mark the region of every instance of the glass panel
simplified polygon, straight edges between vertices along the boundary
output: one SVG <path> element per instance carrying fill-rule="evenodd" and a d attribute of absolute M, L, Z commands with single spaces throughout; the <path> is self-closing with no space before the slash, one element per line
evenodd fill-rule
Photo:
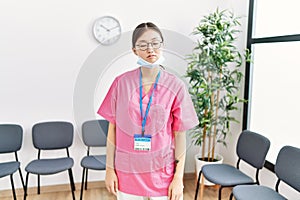
<path fill-rule="evenodd" d="M 300 47 L 300 42 L 287 42 L 285 43 L 259 44 L 254 45 L 254 53 L 252 77 L 252 82 L 250 106 L 250 130 L 256 131 L 268 137 L 272 143 L 268 154 L 267 159 L 274 163 L 280 148 L 284 145 L 288 144 L 300 147 L 300 137 L 299 126 L 300 120 L 299 116 L 300 110 L 300 61 L 299 57 Z"/>
<path fill-rule="evenodd" d="M 300 17 L 299 6 L 299 0 L 286 0 L 282 1 L 266 0 L 256 0 L 256 12 L 255 10 L 256 19 L 254 20 L 255 26 L 253 33 L 254 38 L 266 37 L 284 35 L 300 34 L 300 25 L 299 21 Z"/>

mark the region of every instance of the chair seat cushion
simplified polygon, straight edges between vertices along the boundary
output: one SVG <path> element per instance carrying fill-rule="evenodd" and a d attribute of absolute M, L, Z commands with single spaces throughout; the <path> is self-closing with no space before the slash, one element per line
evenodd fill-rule
<path fill-rule="evenodd" d="M 254 183 L 253 179 L 240 171 L 236 168 L 230 165 L 224 164 L 207 164 L 202 167 L 202 172 L 206 179 L 211 182 L 224 186 L 233 186 L 241 184 L 249 184 Z"/>
<path fill-rule="evenodd" d="M 66 158 L 48 159 L 33 160 L 26 166 L 25 170 L 30 173 L 34 174 L 47 175 L 58 173 L 66 170 L 72 168 L 72 167 L 74 163 L 73 159 L 68 157 L 64 157 Z"/>
<path fill-rule="evenodd" d="M 251 200 L 255 199 L 264 200 L 283 200 L 287 199 L 285 198 L 281 195 L 272 189 L 268 187 L 264 186 L 252 185 L 242 185 L 238 186 L 235 186 L 233 190 L 233 194 L 236 200 Z"/>
<path fill-rule="evenodd" d="M 20 165 L 20 163 L 16 161 L 14 161 L 10 162 L 0 163 L 0 178 L 14 173 L 19 169 Z"/>
<path fill-rule="evenodd" d="M 106 166 L 106 156 L 104 155 L 96 155 L 92 156 L 85 156 L 81 161 L 81 166 L 85 168 L 96 170 L 105 170 Z"/>

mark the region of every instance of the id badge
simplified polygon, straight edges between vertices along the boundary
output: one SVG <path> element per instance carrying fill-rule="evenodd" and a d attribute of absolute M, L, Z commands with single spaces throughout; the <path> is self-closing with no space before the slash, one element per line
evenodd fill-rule
<path fill-rule="evenodd" d="M 139 151 L 150 151 L 151 149 L 151 135 L 146 135 L 142 136 L 141 134 L 135 134 L 134 137 L 134 150 Z"/>

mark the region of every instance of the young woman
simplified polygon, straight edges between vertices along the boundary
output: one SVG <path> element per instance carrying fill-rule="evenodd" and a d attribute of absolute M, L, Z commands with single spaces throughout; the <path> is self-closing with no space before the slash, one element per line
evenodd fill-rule
<path fill-rule="evenodd" d="M 185 158 L 186 138 L 185 131 L 192 128 L 198 124 L 197 117 L 189 94 L 183 82 L 175 76 L 165 71 L 161 65 L 164 59 L 162 55 L 163 36 L 158 27 L 151 22 L 139 24 L 133 32 L 132 41 L 132 49 L 134 54 L 137 55 L 139 67 L 131 71 L 126 72 L 115 79 L 97 113 L 102 116 L 110 122 L 109 127 L 107 141 L 107 153 L 106 176 L 105 181 L 108 191 L 117 196 L 119 200 L 127 199 L 132 200 L 142 200 L 146 199 L 161 200 L 171 199 L 172 200 L 178 200 L 183 199 L 183 179 Z"/>

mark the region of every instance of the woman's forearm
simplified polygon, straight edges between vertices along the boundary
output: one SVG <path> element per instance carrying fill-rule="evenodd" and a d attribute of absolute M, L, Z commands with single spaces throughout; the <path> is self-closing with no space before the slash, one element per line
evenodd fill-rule
<path fill-rule="evenodd" d="M 174 132 L 175 136 L 175 153 L 176 167 L 174 177 L 183 178 L 184 173 L 184 169 L 186 153 L 186 133 L 185 131 L 181 132 L 176 131 Z"/>

